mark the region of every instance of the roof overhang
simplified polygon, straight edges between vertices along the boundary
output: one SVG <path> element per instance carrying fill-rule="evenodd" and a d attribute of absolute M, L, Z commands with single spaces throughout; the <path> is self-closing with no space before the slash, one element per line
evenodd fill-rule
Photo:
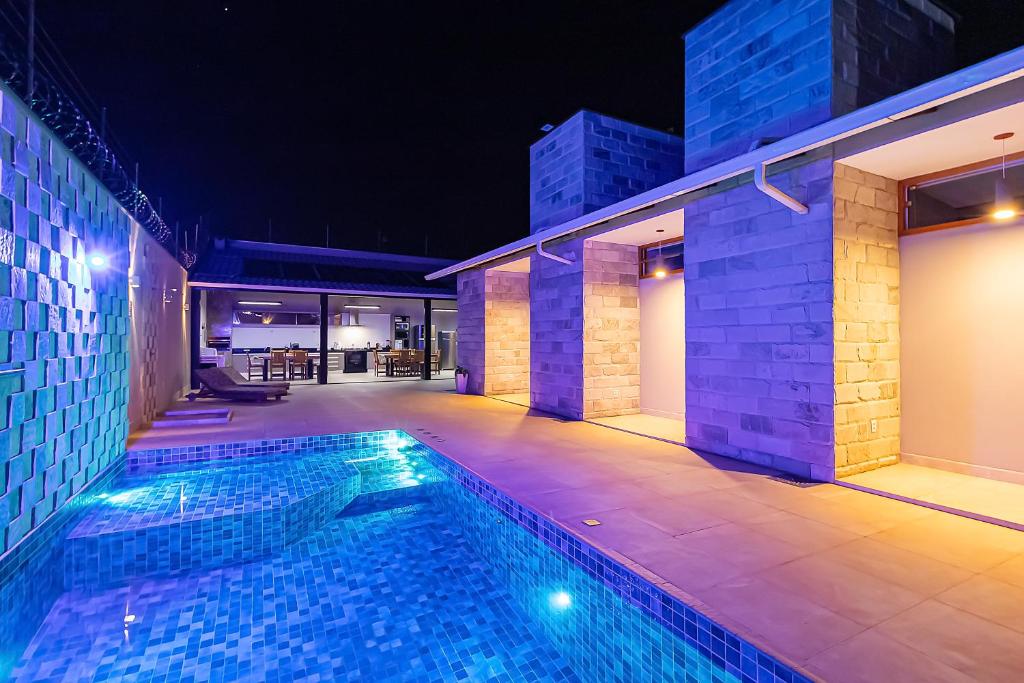
<path fill-rule="evenodd" d="M 349 296 L 399 298 L 415 299 L 452 300 L 458 299 L 456 294 L 442 293 L 432 293 L 428 294 L 397 291 L 372 291 L 352 289 L 312 288 L 287 286 L 263 285 L 196 281 L 189 281 L 188 286 L 199 289 L 226 289 L 271 292 L 280 292 L 339 295 Z"/>
<path fill-rule="evenodd" d="M 1024 76 L 1024 46 L 906 91 L 733 158 L 606 207 L 429 274 L 426 280 L 434 280 L 533 248 L 538 244 L 606 223 L 618 218 L 752 171 L 764 164 L 771 164 L 851 137 L 878 127 L 887 125 Z"/>

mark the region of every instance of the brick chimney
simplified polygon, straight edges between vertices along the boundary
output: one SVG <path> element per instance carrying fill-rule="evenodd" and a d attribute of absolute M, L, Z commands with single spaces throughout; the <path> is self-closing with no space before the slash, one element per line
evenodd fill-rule
<path fill-rule="evenodd" d="M 954 66 L 954 17 L 929 0 L 732 0 L 685 35 L 685 167 L 688 174 L 749 150 L 759 140 L 785 137 L 948 73 Z"/>

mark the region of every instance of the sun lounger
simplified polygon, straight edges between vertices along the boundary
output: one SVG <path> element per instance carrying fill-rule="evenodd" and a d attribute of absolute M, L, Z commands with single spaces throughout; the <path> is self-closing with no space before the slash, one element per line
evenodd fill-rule
<path fill-rule="evenodd" d="M 288 391 L 290 388 L 290 383 L 285 381 L 266 381 L 250 380 L 246 379 L 244 375 L 232 367 L 220 368 L 228 378 L 238 385 L 244 387 L 254 386 L 255 387 L 273 387 L 282 388 Z"/>
<path fill-rule="evenodd" d="M 282 387 L 248 386 L 242 386 L 234 383 L 228 375 L 224 373 L 222 368 L 208 368 L 194 370 L 195 377 L 200 381 L 202 387 L 200 391 L 189 395 L 190 400 L 202 397 L 212 397 L 230 400 L 245 401 L 265 401 L 271 399 L 279 400 L 288 391 Z"/>

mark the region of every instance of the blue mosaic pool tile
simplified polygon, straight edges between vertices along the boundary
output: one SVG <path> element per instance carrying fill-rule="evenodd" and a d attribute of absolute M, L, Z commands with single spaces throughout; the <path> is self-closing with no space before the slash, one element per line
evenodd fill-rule
<path fill-rule="evenodd" d="M 252 562 L 169 577 L 146 578 L 90 595 L 75 590 L 63 595 L 13 672 L 15 681 L 92 680 L 182 681 L 246 680 L 259 681 L 522 681 L 583 682 L 507 591 L 495 581 L 486 562 L 438 507 L 434 495 L 440 474 L 421 461 L 413 468 L 398 457 L 390 461 L 399 471 L 387 472 L 383 462 L 372 467 L 400 487 L 395 489 L 369 481 L 364 494 L 320 530 L 279 552 Z"/>
<path fill-rule="evenodd" d="M 66 547 L 66 587 L 100 589 L 129 578 L 247 561 L 278 550 L 324 525 L 354 499 L 360 490 L 360 472 L 338 454 L 288 454 L 272 457 L 257 457 L 214 464 L 190 462 L 159 470 L 122 476 L 102 493 L 68 536 Z"/>
<path fill-rule="evenodd" d="M 17 545 L 0 558 L 0 682 L 6 678 L 14 662 L 14 657 L 28 644 L 34 629 L 41 622 L 64 590 L 64 550 L 67 534 L 88 508 L 94 495 L 104 491 L 123 472 L 124 460 L 118 459 L 100 475 L 92 479 L 86 487 L 62 506 L 43 524 L 35 529 Z"/>
<path fill-rule="evenodd" d="M 390 431 L 355 435 L 333 435 L 133 453 L 129 462 L 133 475 L 153 474 L 169 465 L 206 462 L 204 470 L 233 464 L 208 462 L 286 454 L 299 448 L 308 454 L 332 452 L 360 472 L 361 494 L 332 521 L 294 544 L 250 562 L 168 576 L 132 579 L 126 585 L 93 592 L 73 590 L 61 597 L 21 659 L 16 680 L 110 679 L 179 680 L 495 680 L 778 682 L 805 683 L 809 681 L 552 522 L 511 499 L 460 466 L 403 433 Z"/>

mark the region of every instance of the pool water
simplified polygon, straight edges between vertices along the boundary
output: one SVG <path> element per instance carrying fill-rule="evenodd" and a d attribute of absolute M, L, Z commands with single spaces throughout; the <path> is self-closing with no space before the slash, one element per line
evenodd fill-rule
<path fill-rule="evenodd" d="M 255 681 L 729 681 L 738 680 L 483 500 L 435 467 L 438 455 L 408 438 L 382 446 L 178 466 L 124 475 L 95 499 L 68 537 L 67 590 L 57 600 L 13 668 L 12 680 Z"/>

